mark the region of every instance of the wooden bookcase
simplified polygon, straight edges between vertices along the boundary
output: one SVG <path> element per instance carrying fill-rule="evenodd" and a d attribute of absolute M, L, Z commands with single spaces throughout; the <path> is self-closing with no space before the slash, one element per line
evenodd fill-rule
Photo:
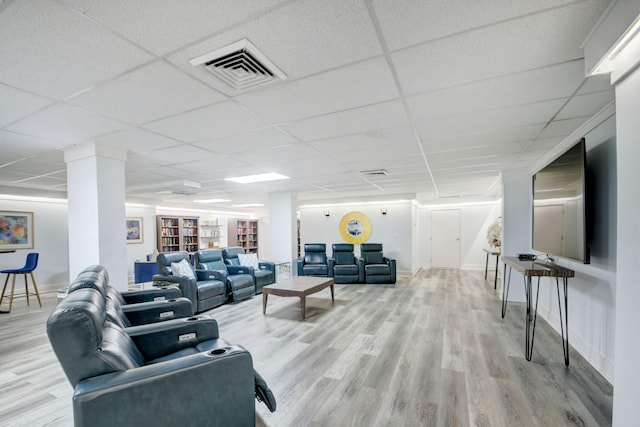
<path fill-rule="evenodd" d="M 229 219 L 228 226 L 228 246 L 239 246 L 244 248 L 246 253 L 257 253 L 259 244 L 258 239 L 258 220 Z"/>
<path fill-rule="evenodd" d="M 157 229 L 157 248 L 159 252 L 164 252 L 185 251 L 193 253 L 199 250 L 199 236 L 198 217 L 179 217 L 160 215 L 156 215 Z"/>

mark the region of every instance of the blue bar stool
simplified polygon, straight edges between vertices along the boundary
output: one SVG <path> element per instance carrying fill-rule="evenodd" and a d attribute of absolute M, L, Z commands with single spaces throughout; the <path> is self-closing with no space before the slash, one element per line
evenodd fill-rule
<path fill-rule="evenodd" d="M 0 273 L 7 274 L 6 278 L 0 299 L 0 305 L 4 297 L 8 282 L 10 277 L 13 275 L 11 290 L 11 293 L 9 297 L 9 312 L 11 311 L 14 295 L 15 283 L 17 275 L 23 275 L 25 283 L 25 294 L 27 299 L 27 303 L 29 306 L 29 295 L 36 294 L 40 308 L 42 305 L 33 272 L 37 266 L 39 254 L 37 253 L 29 253 L 27 256 L 26 263 L 24 267 L 17 269 L 8 269 L 0 271 Z M 34 291 L 36 292 L 29 294 L 27 275 L 30 275 L 33 285 Z"/>

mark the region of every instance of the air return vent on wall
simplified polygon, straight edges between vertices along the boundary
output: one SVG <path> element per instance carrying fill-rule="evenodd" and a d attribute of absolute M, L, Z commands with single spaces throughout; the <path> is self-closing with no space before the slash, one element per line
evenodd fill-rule
<path fill-rule="evenodd" d="M 190 60 L 190 64 L 194 66 L 202 66 L 232 88 L 239 91 L 286 79 L 286 75 L 279 69 L 246 38 L 225 47 Z"/>

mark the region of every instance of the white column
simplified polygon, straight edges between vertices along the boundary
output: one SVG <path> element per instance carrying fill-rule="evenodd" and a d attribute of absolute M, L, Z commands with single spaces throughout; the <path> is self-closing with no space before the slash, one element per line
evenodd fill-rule
<path fill-rule="evenodd" d="M 292 272 L 295 272 L 296 266 L 295 264 L 297 256 L 297 222 L 295 196 L 291 193 L 269 193 L 269 220 L 270 226 L 269 259 L 278 262 L 291 261 Z"/>
<path fill-rule="evenodd" d="M 519 253 L 531 253 L 532 192 L 532 181 L 531 174 L 527 171 L 517 171 L 504 171 L 502 175 L 503 185 L 503 210 L 502 214 L 503 228 L 502 256 L 514 256 Z M 514 270 L 511 274 L 511 284 L 509 290 L 509 300 L 525 301 L 523 276 Z"/>
<path fill-rule="evenodd" d="M 73 280 L 81 270 L 90 265 L 97 264 L 103 265 L 108 271 L 111 285 L 122 291 L 126 290 L 128 286 L 125 213 L 125 171 L 126 151 L 98 145 L 92 142 L 65 149 L 65 161 L 67 165 L 67 180 L 69 235 L 69 267 L 70 279 Z"/>

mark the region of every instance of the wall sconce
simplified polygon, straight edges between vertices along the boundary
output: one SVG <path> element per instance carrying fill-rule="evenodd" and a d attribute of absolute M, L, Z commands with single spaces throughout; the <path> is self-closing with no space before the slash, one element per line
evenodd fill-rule
<path fill-rule="evenodd" d="M 382 215 L 386 215 L 387 213 L 387 209 L 386 207 L 382 207 L 381 209 L 380 207 L 380 211 Z"/>
<path fill-rule="evenodd" d="M 324 215 L 327 217 L 331 216 L 330 215 L 330 211 L 329 210 L 325 210 L 327 211 L 324 211 Z"/>

